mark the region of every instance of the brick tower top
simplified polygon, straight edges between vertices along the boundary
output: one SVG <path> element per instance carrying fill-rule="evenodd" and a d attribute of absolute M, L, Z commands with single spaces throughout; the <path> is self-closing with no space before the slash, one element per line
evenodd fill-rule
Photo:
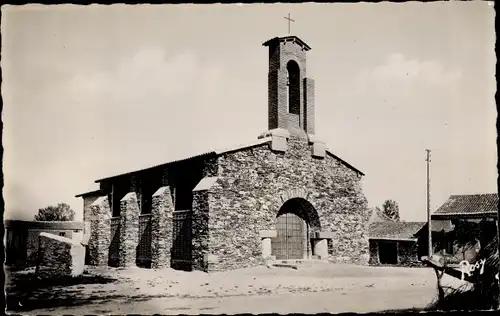
<path fill-rule="evenodd" d="M 314 118 L 314 81 L 306 76 L 306 52 L 310 50 L 310 46 L 296 36 L 287 36 L 283 37 L 276 37 L 265 42 L 263 45 L 269 47 L 268 99 L 268 128 L 271 130 L 279 128 L 288 130 L 292 134 L 300 136 L 304 136 L 314 134 L 315 125 Z"/>

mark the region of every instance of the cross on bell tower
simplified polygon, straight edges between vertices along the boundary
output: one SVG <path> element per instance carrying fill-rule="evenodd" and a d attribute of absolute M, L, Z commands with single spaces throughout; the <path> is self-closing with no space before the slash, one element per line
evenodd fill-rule
<path fill-rule="evenodd" d="M 296 21 L 292 19 L 291 20 L 290 13 L 288 13 L 288 17 L 284 17 L 284 19 L 288 20 L 288 34 L 290 34 L 290 28 L 291 24 L 289 23 L 294 22 Z"/>

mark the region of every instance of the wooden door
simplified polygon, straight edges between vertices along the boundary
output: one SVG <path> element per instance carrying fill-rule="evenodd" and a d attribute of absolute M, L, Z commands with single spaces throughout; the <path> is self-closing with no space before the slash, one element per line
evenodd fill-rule
<path fill-rule="evenodd" d="M 292 213 L 287 213 L 278 217 L 276 226 L 277 232 L 277 236 L 273 244 L 273 252 L 278 260 L 297 259 L 303 259 L 304 253 L 304 221 L 296 215 Z"/>

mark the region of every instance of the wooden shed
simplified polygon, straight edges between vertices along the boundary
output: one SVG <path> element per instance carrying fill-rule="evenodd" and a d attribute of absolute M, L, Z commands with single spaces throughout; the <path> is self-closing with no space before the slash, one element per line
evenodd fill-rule
<path fill-rule="evenodd" d="M 425 239 L 425 229 L 427 226 L 425 222 L 404 222 L 383 221 L 370 224 L 369 229 L 370 265 L 391 265 L 412 266 L 421 264 L 420 258 L 425 255 L 427 251 Z"/>

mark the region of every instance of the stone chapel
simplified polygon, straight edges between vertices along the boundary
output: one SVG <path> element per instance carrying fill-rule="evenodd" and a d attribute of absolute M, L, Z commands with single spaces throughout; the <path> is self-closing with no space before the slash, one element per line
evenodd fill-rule
<path fill-rule="evenodd" d="M 315 99 L 314 80 L 306 76 L 306 57 L 310 47 L 296 36 L 275 37 L 263 44 L 269 51 L 268 88 L 268 130 L 249 144 L 226 150 L 215 150 L 195 156 L 97 180 L 99 190 L 76 195 L 84 200 L 84 220 L 90 227 L 90 238 L 86 255 L 87 264 L 125 267 L 134 265 L 153 268 L 170 267 L 175 269 L 213 271 L 255 266 L 270 260 L 328 260 L 332 262 L 364 263 L 368 261 L 367 225 L 368 221 L 367 202 L 360 185 L 363 173 L 331 152 L 322 140 L 315 137 Z"/>

